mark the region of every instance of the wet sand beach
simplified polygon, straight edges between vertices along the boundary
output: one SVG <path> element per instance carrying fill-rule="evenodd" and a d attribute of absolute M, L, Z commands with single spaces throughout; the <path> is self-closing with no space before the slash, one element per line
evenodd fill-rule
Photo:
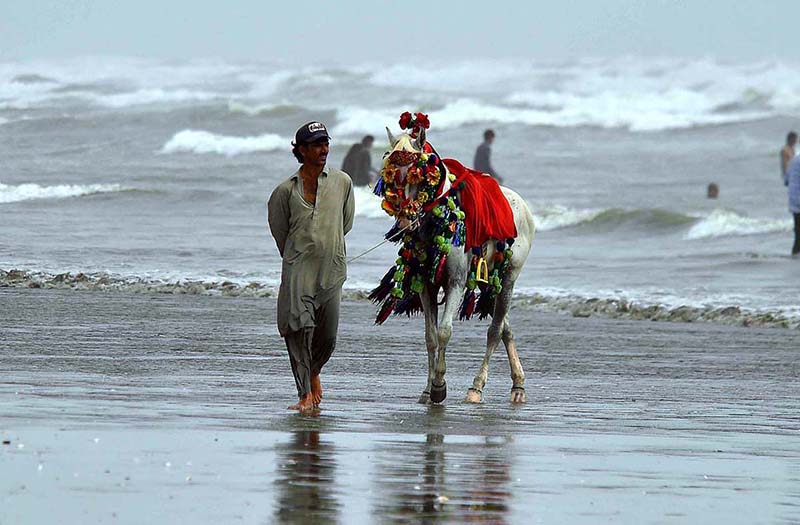
<path fill-rule="evenodd" d="M 442 407 L 417 405 L 426 368 L 421 319 L 391 318 L 383 327 L 373 327 L 374 306 L 364 301 L 344 301 L 337 350 L 323 374 L 324 400 L 320 414 L 305 416 L 286 411 L 295 391 L 284 346 L 275 329 L 275 299 L 0 288 L 0 523 L 466 523 L 797 523 L 800 519 L 800 406 L 798 399 L 800 332 L 783 329 L 573 317 L 522 305 L 512 311 L 516 339 L 527 376 L 527 405 L 509 405 L 510 374 L 502 347 L 495 355 L 482 405 L 461 402 L 482 357 L 486 322 L 458 323 L 448 356 L 448 397 Z"/>

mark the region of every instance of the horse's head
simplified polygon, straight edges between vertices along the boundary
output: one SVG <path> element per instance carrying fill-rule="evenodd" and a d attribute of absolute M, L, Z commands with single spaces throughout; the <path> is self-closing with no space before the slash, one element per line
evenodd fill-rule
<path fill-rule="evenodd" d="M 381 178 L 376 189 L 383 197 L 382 208 L 390 215 L 402 222 L 416 220 L 426 205 L 436 198 L 441 187 L 442 180 L 445 176 L 445 170 L 439 159 L 427 143 L 425 127 L 412 127 L 411 133 L 404 133 L 396 138 L 387 127 L 390 149 L 384 156 Z"/>

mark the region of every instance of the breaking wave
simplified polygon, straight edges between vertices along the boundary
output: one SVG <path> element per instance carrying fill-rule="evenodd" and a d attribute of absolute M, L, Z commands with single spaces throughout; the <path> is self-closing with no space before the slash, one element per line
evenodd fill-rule
<path fill-rule="evenodd" d="M 762 234 L 791 231 L 793 227 L 790 219 L 782 220 L 746 217 L 730 210 L 717 209 L 706 217 L 700 220 L 689 229 L 685 236 L 687 240 L 701 239 L 725 236 L 736 236 Z"/>
<path fill-rule="evenodd" d="M 236 113 L 251 116 L 271 116 L 290 115 L 303 109 L 299 106 L 283 104 L 259 104 L 253 105 L 235 101 L 228 101 L 228 110 L 232 113 Z"/>
<path fill-rule="evenodd" d="M 605 231 L 621 227 L 628 227 L 634 229 L 667 229 L 679 227 L 693 222 L 697 220 L 696 216 L 660 209 L 631 209 L 617 208 L 595 209 L 574 209 L 559 205 L 544 205 L 533 210 L 537 230 L 546 231 L 574 227 L 589 227 L 601 231 Z"/>
<path fill-rule="evenodd" d="M 262 135 L 249 137 L 239 137 L 220 135 L 206 131 L 186 129 L 177 133 L 162 147 L 161 152 L 166 154 L 183 152 L 203 154 L 212 153 L 228 156 L 259 152 L 265 152 L 291 149 L 290 144 L 291 140 L 275 134 L 267 133 Z"/>
<path fill-rule="evenodd" d="M 593 210 L 589 209 L 581 210 L 572 209 L 561 205 L 546 205 L 533 210 L 534 219 L 537 231 L 549 231 L 564 228 L 591 221 L 603 212 L 603 210 Z"/>
<path fill-rule="evenodd" d="M 126 190 L 118 184 L 61 185 L 45 186 L 30 183 L 17 185 L 7 185 L 0 182 L 0 203 L 10 203 L 38 199 L 57 199 L 75 197 L 102 193 L 119 192 Z"/>
<path fill-rule="evenodd" d="M 728 236 L 739 236 L 765 234 L 791 231 L 793 227 L 791 220 L 747 217 L 731 210 L 717 209 L 710 213 L 684 213 L 661 209 L 630 209 L 618 208 L 596 209 L 574 209 L 560 205 L 543 205 L 533 210 L 538 231 L 546 231 L 578 227 L 602 232 L 622 228 L 647 231 L 684 229 L 688 227 L 683 236 L 684 240 L 692 240 Z"/>
<path fill-rule="evenodd" d="M 220 96 L 214 93 L 184 89 L 169 90 L 158 88 L 154 89 L 143 89 L 132 92 L 112 94 L 108 95 L 86 95 L 86 98 L 91 102 L 99 105 L 116 109 L 142 105 L 161 104 L 174 104 L 192 102 L 199 102 L 212 100 Z"/>

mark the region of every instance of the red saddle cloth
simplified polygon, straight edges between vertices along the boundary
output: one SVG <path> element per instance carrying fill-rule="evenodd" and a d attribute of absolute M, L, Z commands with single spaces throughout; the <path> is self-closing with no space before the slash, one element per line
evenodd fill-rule
<path fill-rule="evenodd" d="M 448 170 L 457 177 L 452 186 L 456 186 L 462 181 L 466 184 L 461 193 L 461 205 L 466 215 L 465 223 L 466 231 L 466 249 L 481 245 L 488 240 L 493 239 L 504 241 L 508 238 L 516 238 L 517 232 L 512 209 L 496 180 L 490 176 L 464 166 L 455 159 L 442 159 Z"/>

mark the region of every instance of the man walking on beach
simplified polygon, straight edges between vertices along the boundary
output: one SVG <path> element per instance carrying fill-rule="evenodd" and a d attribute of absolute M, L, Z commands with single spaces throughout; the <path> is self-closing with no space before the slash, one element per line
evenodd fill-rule
<path fill-rule="evenodd" d="M 483 173 L 487 173 L 496 179 L 499 184 L 503 184 L 503 179 L 495 171 L 491 164 L 491 145 L 495 137 L 495 132 L 491 129 L 485 130 L 483 135 L 484 141 L 476 149 L 473 165 L 474 169 Z"/>
<path fill-rule="evenodd" d="M 800 257 L 800 156 L 794 158 L 789 165 L 786 175 L 785 180 L 788 187 L 789 205 L 789 209 L 793 216 L 794 222 L 794 241 L 791 254 L 793 258 Z"/>
<path fill-rule="evenodd" d="M 352 182 L 347 174 L 326 165 L 330 138 L 325 126 L 318 122 L 310 122 L 297 129 L 292 151 L 301 166 L 294 174 L 275 188 L 268 201 L 268 219 L 270 229 L 282 258 L 282 271 L 277 308 L 277 327 L 286 344 L 300 402 L 288 408 L 307 412 L 319 405 L 322 398 L 320 372 L 334 351 L 338 327 L 341 288 L 346 278 L 345 243 L 344 237 L 352 228 L 355 208 Z"/>
<path fill-rule="evenodd" d="M 367 135 L 362 138 L 360 143 L 353 144 L 344 158 L 342 166 L 342 170 L 350 176 L 354 184 L 358 186 L 367 186 L 371 181 L 371 176 L 374 172 L 371 166 L 371 162 L 370 151 L 374 142 L 374 137 L 371 135 Z"/>
<path fill-rule="evenodd" d="M 788 185 L 787 172 L 790 163 L 795 156 L 795 147 L 798 137 L 796 132 L 792 131 L 788 133 L 786 140 L 786 145 L 780 150 L 781 170 L 781 174 L 785 185 Z"/>

